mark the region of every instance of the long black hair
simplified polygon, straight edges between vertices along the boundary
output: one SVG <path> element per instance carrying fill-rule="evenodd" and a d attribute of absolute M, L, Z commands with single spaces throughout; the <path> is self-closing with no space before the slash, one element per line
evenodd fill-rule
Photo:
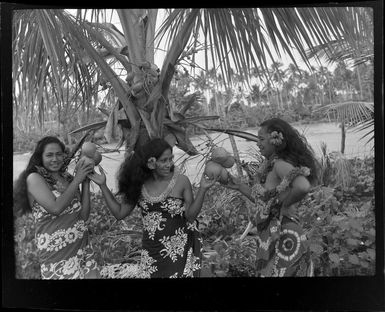
<path fill-rule="evenodd" d="M 31 211 L 31 208 L 28 199 L 27 185 L 26 180 L 29 175 L 30 174 L 38 171 L 37 167 L 43 167 L 43 161 L 42 156 L 46 146 L 51 143 L 55 143 L 59 145 L 63 152 L 65 152 L 65 144 L 56 137 L 52 136 L 47 136 L 38 141 L 34 151 L 31 156 L 27 166 L 25 170 L 21 172 L 19 178 L 15 181 L 13 189 L 13 199 L 14 213 L 17 215 L 21 215 Z"/>
<path fill-rule="evenodd" d="M 310 174 L 308 177 L 309 181 L 314 185 L 318 182 L 318 174 L 319 164 L 315 157 L 314 152 L 310 145 L 308 144 L 307 139 L 288 123 L 280 118 L 272 118 L 262 122 L 259 126 L 266 129 L 269 134 L 274 131 L 281 132 L 283 136 L 283 140 L 281 144 L 275 148 L 277 156 L 291 163 L 295 166 L 307 166 L 310 170 Z"/>
<path fill-rule="evenodd" d="M 172 148 L 164 139 L 156 138 L 149 141 L 141 147 L 137 149 L 134 153 L 125 159 L 120 168 L 118 175 L 118 194 L 122 195 L 125 202 L 134 205 L 138 202 L 143 184 L 152 175 L 152 171 L 148 168 L 147 163 L 150 157 L 155 157 L 157 160 L 167 149 L 172 150 Z"/>

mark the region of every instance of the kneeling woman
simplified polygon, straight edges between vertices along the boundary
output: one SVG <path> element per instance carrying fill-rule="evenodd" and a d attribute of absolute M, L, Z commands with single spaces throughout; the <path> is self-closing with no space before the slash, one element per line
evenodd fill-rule
<path fill-rule="evenodd" d="M 201 243 L 197 228 L 196 218 L 201 209 L 206 191 L 216 182 L 201 176 L 200 187 L 194 201 L 190 180 L 185 176 L 178 173 L 174 166 L 172 148 L 167 142 L 161 139 L 153 139 L 136 151 L 122 163 L 118 177 L 118 192 L 122 197 L 122 203 L 118 202 L 106 185 L 106 177 L 102 169 L 100 175 L 95 173 L 89 176 L 95 183 L 99 184 L 108 206 L 114 216 L 118 219 L 122 219 L 129 215 L 136 205 L 141 209 L 143 224 L 142 250 L 140 268 L 140 277 L 150 278 L 163 277 L 175 278 L 199 276 L 201 256 Z"/>
<path fill-rule="evenodd" d="M 258 146 L 261 153 L 265 159 L 261 166 L 254 176 L 255 180 L 252 187 L 242 183 L 238 184 L 232 179 L 227 186 L 239 191 L 249 198 L 255 205 L 255 221 L 257 229 L 256 241 L 257 245 L 257 261 L 256 265 L 257 275 L 262 277 L 271 276 L 312 276 L 312 266 L 310 258 L 309 242 L 301 226 L 301 221 L 298 216 L 298 209 L 311 188 L 311 185 L 317 183 L 317 163 L 312 150 L 305 138 L 286 122 L 278 118 L 273 118 L 262 123 L 258 135 L 259 139 Z"/>

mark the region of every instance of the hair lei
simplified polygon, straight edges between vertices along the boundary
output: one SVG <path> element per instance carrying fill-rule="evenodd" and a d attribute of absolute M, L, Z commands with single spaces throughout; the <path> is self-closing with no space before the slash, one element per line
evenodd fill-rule
<path fill-rule="evenodd" d="M 272 131 L 269 135 L 269 141 L 272 145 L 277 146 L 281 145 L 283 141 L 284 138 L 282 132 L 274 131 Z"/>

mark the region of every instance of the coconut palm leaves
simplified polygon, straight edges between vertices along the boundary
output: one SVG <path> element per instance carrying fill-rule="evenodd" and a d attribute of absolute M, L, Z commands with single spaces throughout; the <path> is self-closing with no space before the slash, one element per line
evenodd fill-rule
<path fill-rule="evenodd" d="M 374 102 L 368 102 L 348 101 L 350 102 L 337 103 L 333 103 L 317 109 L 317 111 L 322 111 L 330 118 L 337 120 L 343 124 L 343 125 L 347 124 L 352 127 L 357 127 L 355 131 L 367 131 L 361 139 L 365 137 L 370 136 L 368 142 L 374 139 Z"/>
<path fill-rule="evenodd" d="M 178 9 L 168 10 L 168 14 L 156 37 L 155 30 L 158 9 L 121 9 L 117 10 L 123 32 L 118 31 L 111 23 L 99 17 L 105 10 L 90 10 L 90 22 L 85 21 L 85 14 L 70 15 L 62 10 L 41 10 L 19 11 L 14 21 L 14 62 L 15 98 L 21 101 L 27 98 L 42 102 L 42 94 L 53 92 L 59 106 L 71 102 L 64 94 L 63 86 L 74 87 L 82 96 L 81 101 L 85 102 L 98 91 L 95 86 L 108 82 L 120 103 L 110 114 L 110 119 L 115 118 L 116 109 L 122 110 L 130 124 L 130 128 L 123 128 L 127 151 L 133 150 L 142 132 L 140 127 L 145 127 L 149 137 L 163 137 L 165 133 L 165 122 L 177 120 L 168 102 L 168 89 L 178 61 L 187 47 L 205 46 L 206 69 L 209 58 L 216 69 L 220 68 L 225 83 L 231 81 L 231 65 L 235 64 L 236 71 L 247 80 L 250 67 L 267 69 L 267 58 L 274 59 L 272 52 L 288 54 L 295 61 L 292 50 L 296 48 L 307 64 L 306 46 L 311 49 L 318 45 L 327 44 L 333 40 L 344 39 L 352 44 L 366 34 L 360 24 L 361 15 L 367 13 L 354 7 L 318 7 L 316 8 L 256 8 Z M 159 73 L 155 73 L 157 68 L 153 64 L 155 37 L 160 42 L 165 37 L 168 52 Z M 121 79 L 112 66 L 112 62 L 122 65 L 127 80 Z M 186 140 L 187 136 L 180 135 L 179 140 Z M 117 121 L 111 123 L 116 126 Z"/>
<path fill-rule="evenodd" d="M 308 51 L 308 56 L 311 57 L 317 56 L 322 57 L 326 57 L 330 62 L 349 61 L 353 61 L 354 66 L 367 62 L 373 62 L 374 58 L 374 46 L 373 23 L 373 9 L 366 7 L 360 7 L 353 10 L 350 8 L 346 8 L 347 14 L 344 18 L 347 18 L 346 23 L 351 23 L 352 29 L 356 27 L 356 32 L 347 34 L 344 37 L 331 41 L 327 44 L 323 44 L 316 46 L 310 51 Z"/>

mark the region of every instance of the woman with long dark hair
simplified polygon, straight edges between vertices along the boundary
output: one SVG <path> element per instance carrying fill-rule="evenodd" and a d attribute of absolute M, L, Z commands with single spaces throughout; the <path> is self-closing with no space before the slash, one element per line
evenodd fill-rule
<path fill-rule="evenodd" d="M 93 165 L 87 165 L 82 161 L 78 162 L 76 175 L 72 176 L 64 168 L 65 146 L 57 137 L 48 136 L 43 138 L 38 142 L 26 168 L 20 175 L 14 186 L 14 206 L 15 216 L 27 213 L 32 213 L 35 222 L 37 247 L 42 279 L 71 279 L 94 278 L 98 277 L 97 265 L 88 246 L 88 230 L 85 223 L 90 213 L 90 195 L 88 174 L 93 171 Z M 81 193 L 78 187 L 81 183 Z"/>
<path fill-rule="evenodd" d="M 184 175 L 179 173 L 174 166 L 172 148 L 164 139 L 153 139 L 136 151 L 122 163 L 118 176 L 118 193 L 123 198 L 119 203 L 106 185 L 106 176 L 100 166 L 101 175 L 94 173 L 89 176 L 95 183 L 99 184 L 108 206 L 114 216 L 118 219 L 124 219 L 137 206 L 141 209 L 143 224 L 142 253 L 138 277 L 149 278 L 163 277 L 174 278 L 199 276 L 201 261 L 201 240 L 198 232 L 196 218 L 201 209 L 206 191 L 214 184 L 216 180 L 208 180 L 202 175 L 199 189 L 194 200 L 190 180 Z"/>
<path fill-rule="evenodd" d="M 253 219 L 257 229 L 256 239 L 257 243 L 257 276 L 312 276 L 312 268 L 308 240 L 301 226 L 301 221 L 298 217 L 298 207 L 311 189 L 317 182 L 318 165 L 312 149 L 308 144 L 306 138 L 284 120 L 277 118 L 272 118 L 261 123 L 258 133 L 259 140 L 258 145 L 260 152 L 264 157 L 264 161 L 253 177 L 254 183 L 251 187 L 243 183 L 236 183 L 232 176 L 229 181 L 228 187 L 239 191 L 249 198 L 254 204 L 256 213 Z"/>

